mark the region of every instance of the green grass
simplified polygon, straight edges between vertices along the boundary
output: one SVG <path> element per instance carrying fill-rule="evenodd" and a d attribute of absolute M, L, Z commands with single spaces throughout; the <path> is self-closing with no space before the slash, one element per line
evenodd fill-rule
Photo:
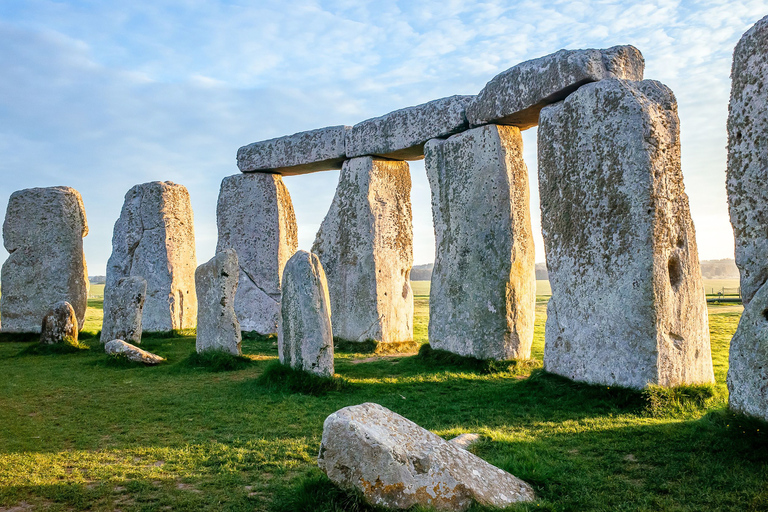
<path fill-rule="evenodd" d="M 717 381 L 715 386 L 692 386 L 670 390 L 651 388 L 643 392 L 578 384 L 541 371 L 545 299 L 538 300 L 532 362 L 491 370 L 470 363 L 399 354 L 389 355 L 336 353 L 336 371 L 345 384 L 313 394 L 311 384 L 291 384 L 292 374 L 275 365 L 278 350 L 274 338 L 245 336 L 242 350 L 250 361 L 221 373 L 189 363 L 196 349 L 194 337 L 144 337 L 141 347 L 168 359 L 157 367 L 109 365 L 96 338 L 99 312 L 90 310 L 82 338 L 91 350 L 43 356 L 23 353 L 31 343 L 5 342 L 0 347 L 0 510 L 22 505 L 37 510 L 143 511 L 156 510 L 299 511 L 371 510 L 356 497 L 335 489 L 315 465 L 324 419 L 338 408 L 368 401 L 378 402 L 448 439 L 463 432 L 479 432 L 484 438 L 471 448 L 475 454 L 533 484 L 539 500 L 511 510 L 689 511 L 700 510 L 764 510 L 768 508 L 768 426 L 725 411 L 728 344 L 740 314 L 738 309 L 710 307 L 713 359 Z M 427 311 L 416 309 L 416 329 L 426 333 Z"/>

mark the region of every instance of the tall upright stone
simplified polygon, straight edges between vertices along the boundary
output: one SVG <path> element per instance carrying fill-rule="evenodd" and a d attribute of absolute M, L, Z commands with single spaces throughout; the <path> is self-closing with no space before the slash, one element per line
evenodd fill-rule
<path fill-rule="evenodd" d="M 241 355 L 241 328 L 234 309 L 234 304 L 239 275 L 238 257 L 236 251 L 230 248 L 218 253 L 210 260 L 196 268 L 195 279 L 198 303 L 196 349 L 198 353 L 213 350 L 223 351 L 235 355 Z"/>
<path fill-rule="evenodd" d="M 280 327 L 278 333 L 278 353 L 280 362 L 288 366 L 324 377 L 332 377 L 334 373 L 334 352 L 330 297 L 325 273 L 318 257 L 305 251 L 298 251 L 285 266 L 283 280 L 283 299 L 281 305 Z"/>
<path fill-rule="evenodd" d="M 15 333 L 40 333 L 42 319 L 52 304 L 62 301 L 70 303 L 75 312 L 80 329 L 82 329 L 86 310 L 89 285 L 83 247 L 83 238 L 89 232 L 83 203 L 79 192 L 69 187 L 55 187 L 26 189 L 14 192 L 9 199 L 3 229 L 4 246 L 9 255 L 2 267 L 0 288 L 2 292 L 0 299 L 0 314 L 2 318 L 2 332 Z"/>
<path fill-rule="evenodd" d="M 737 330 L 731 342 L 728 377 L 729 405 L 734 410 L 768 420 L 768 330 L 768 285 L 768 180 L 768 46 L 768 15 L 743 34 L 735 49 L 731 74 L 732 84 L 728 122 L 728 150 L 727 187 L 730 217 L 734 233 L 736 263 L 740 270 L 742 299 L 745 307 Z"/>
<path fill-rule="evenodd" d="M 441 140 L 430 140 L 425 147 L 427 172 L 432 192 L 432 207 L 436 238 L 435 266 L 431 277 L 429 339 L 433 347 L 466 356 L 498 360 L 529 357 L 533 336 L 535 301 L 535 269 L 534 246 L 530 217 L 528 175 L 522 156 L 522 139 L 518 127 L 487 125 Z"/>
<path fill-rule="evenodd" d="M 134 186 L 127 192 L 120 216 L 114 227 L 112 244 L 113 250 L 108 262 L 105 290 L 114 286 L 119 279 L 131 276 L 142 276 L 147 282 L 147 293 L 142 316 L 142 327 L 144 332 L 163 332 L 195 327 L 196 321 L 197 303 L 194 280 L 196 264 L 193 216 L 189 194 L 185 187 L 171 182 L 161 182 L 155 181 Z"/>
<path fill-rule="evenodd" d="M 234 308 L 243 331 L 254 331 L 260 334 L 276 334 L 280 309 L 281 281 L 284 265 L 297 249 L 297 227 L 291 199 L 280 175 L 273 174 L 254 173 L 230 176 L 222 180 L 217 209 L 218 241 L 216 251 L 221 252 L 228 248 L 236 249 L 239 263 L 239 281 L 234 303 Z"/>
<path fill-rule="evenodd" d="M 413 297 L 409 278 L 413 260 L 412 216 L 410 198 L 411 181 L 407 162 L 361 157 L 344 162 L 333 203 L 318 232 L 311 252 L 317 254 L 327 275 L 330 294 L 334 335 L 347 341 L 362 342 L 370 339 L 381 342 L 399 342 L 413 340 Z"/>
<path fill-rule="evenodd" d="M 653 383 L 664 386 L 714 382 L 706 307 L 693 224 L 681 172 L 679 130 L 676 100 L 671 90 L 659 82 L 649 80 L 637 82 L 612 79 L 585 85 L 561 102 L 542 109 L 538 133 L 539 173 L 542 225 L 552 295 L 547 310 L 544 363 L 546 370 L 578 381 L 641 388 Z"/>
<path fill-rule="evenodd" d="M 117 279 L 110 287 L 105 287 L 103 306 L 103 319 L 100 340 L 102 344 L 117 339 L 134 344 L 140 344 L 142 333 L 142 323 L 143 309 L 146 298 L 147 282 L 141 275 Z"/>

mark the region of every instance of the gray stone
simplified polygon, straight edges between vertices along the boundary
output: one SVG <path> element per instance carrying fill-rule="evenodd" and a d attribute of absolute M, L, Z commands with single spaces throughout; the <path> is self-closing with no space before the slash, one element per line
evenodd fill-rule
<path fill-rule="evenodd" d="M 639 50 L 629 45 L 612 47 L 608 49 L 564 50 L 519 64 L 494 77 L 467 108 L 466 116 L 473 127 L 488 123 L 513 125 L 525 129 L 537 125 L 539 113 L 544 106 L 561 100 L 584 84 L 613 77 L 631 80 L 643 80 L 644 60 Z"/>
<path fill-rule="evenodd" d="M 522 157 L 522 138 L 517 127 L 488 125 L 453 136 L 446 140 L 432 140 L 426 144 L 426 168 L 432 192 L 432 207 L 436 238 L 435 264 L 431 278 L 429 340 L 433 348 L 482 359 L 529 359 L 533 336 L 535 305 L 535 261 L 529 202 L 528 172 Z"/>
<path fill-rule="evenodd" d="M 1 282 L 0 313 L 2 317 L 2 331 L 10 333 L 39 333 L 41 329 L 41 320 L 51 305 L 60 301 L 69 302 L 74 309 L 80 330 L 82 329 L 86 310 L 89 285 L 83 247 L 83 237 L 89 233 L 81 195 L 70 187 L 27 188 L 14 192 L 9 199 L 3 229 L 4 246 L 9 255 L 2 267 Z"/>
<path fill-rule="evenodd" d="M 416 106 L 395 111 L 380 117 L 364 121 L 353 126 L 347 135 L 346 154 L 348 158 L 370 155 L 381 156 L 393 159 L 406 160 L 417 160 L 424 157 L 424 145 L 429 139 L 442 138 L 466 130 L 468 126 L 465 113 L 466 107 L 475 96 L 451 96 Z"/>
<path fill-rule="evenodd" d="M 764 17 L 744 34 L 735 48 L 731 73 L 732 83 L 728 121 L 728 160 L 726 185 L 728 194 L 730 218 L 734 230 L 736 263 L 740 270 L 742 299 L 746 307 L 756 292 L 768 281 L 768 173 L 768 86 L 768 17 Z"/>
<path fill-rule="evenodd" d="M 361 342 L 369 339 L 387 343 L 413 340 L 413 298 L 409 277 L 412 265 L 413 243 L 410 195 L 411 180 L 407 162 L 361 157 L 344 162 L 335 196 L 328 213 L 320 227 L 312 251 L 319 257 L 327 276 L 330 293 L 334 335 L 344 340 Z"/>
<path fill-rule="evenodd" d="M 377 404 L 367 403 L 361 405 L 346 407 L 332 414 L 325 420 L 318 462 L 319 466 L 335 484 L 344 489 L 357 491 L 370 504 L 396 509 L 405 509 L 417 505 L 444 511 L 464 511 L 475 502 L 485 506 L 506 507 L 515 503 L 533 501 L 535 497 L 533 490 L 527 483 L 428 431 L 409 420 Z"/>
<path fill-rule="evenodd" d="M 47 312 L 43 318 L 42 323 L 40 341 L 41 344 L 55 344 L 64 343 L 72 345 L 77 345 L 78 341 L 78 321 L 74 310 L 71 304 L 65 301 L 60 301 L 53 305 Z"/>
<path fill-rule="evenodd" d="M 290 196 L 280 175 L 252 173 L 229 176 L 222 181 L 217 208 L 218 241 L 216 249 L 217 253 L 229 248 L 236 249 L 239 265 L 239 281 L 234 304 L 235 312 L 243 331 L 254 331 L 262 335 L 276 333 L 280 310 L 281 282 L 283 268 L 298 246 L 296 221 Z"/>
<path fill-rule="evenodd" d="M 110 340 L 121 339 L 136 344 L 141 343 L 142 329 L 142 313 L 146 297 L 147 283 L 143 277 L 137 276 L 118 279 L 113 285 L 105 289 L 103 307 L 103 320 L 100 340 L 103 344 Z"/>
<path fill-rule="evenodd" d="M 459 435 L 454 438 L 449 440 L 449 442 L 460 448 L 467 450 L 473 445 L 479 442 L 481 438 L 480 434 L 474 433 L 465 433 Z"/>
<path fill-rule="evenodd" d="M 241 328 L 234 310 L 234 303 L 238 284 L 239 272 L 238 257 L 235 249 L 227 249 L 218 253 L 210 260 L 196 268 L 195 279 L 198 303 L 196 348 L 198 353 L 210 350 L 217 350 L 226 352 L 236 355 L 241 355 Z"/>
<path fill-rule="evenodd" d="M 165 359 L 152 353 L 143 350 L 120 339 L 115 339 L 105 343 L 105 353 L 109 355 L 120 356 L 126 357 L 129 360 L 136 362 L 143 363 L 147 365 L 156 365 L 166 360 Z"/>
<path fill-rule="evenodd" d="M 285 175 L 297 175 L 326 170 L 340 169 L 346 157 L 345 142 L 346 134 L 350 127 L 346 126 L 332 126 L 253 143 L 239 148 L 237 155 L 237 165 L 241 172 L 267 172 Z"/>
<path fill-rule="evenodd" d="M 142 316 L 142 327 L 144 332 L 164 332 L 195 327 L 197 306 L 194 281 L 194 273 L 196 266 L 193 214 L 188 191 L 184 186 L 169 182 L 151 182 L 134 186 L 126 194 L 120 217 L 115 224 L 112 243 L 113 250 L 108 262 L 105 290 L 105 296 L 120 278 L 134 276 L 143 277 L 147 282 L 147 293 Z"/>
<path fill-rule="evenodd" d="M 613 79 L 583 86 L 563 102 L 542 109 L 538 133 L 539 175 L 542 227 L 552 295 L 547 308 L 544 369 L 583 382 L 639 388 L 652 384 L 667 386 L 713 382 L 707 312 L 694 231 L 680 163 L 679 123 L 675 95 L 664 85 L 655 81 L 635 82 Z"/>
<path fill-rule="evenodd" d="M 288 366 L 324 377 L 332 377 L 334 373 L 334 358 L 333 335 L 331 321 L 331 305 L 325 273 L 318 257 L 305 251 L 298 251 L 286 264 L 283 277 L 283 295 L 281 305 L 280 327 L 278 333 L 278 353 L 280 362 Z"/>

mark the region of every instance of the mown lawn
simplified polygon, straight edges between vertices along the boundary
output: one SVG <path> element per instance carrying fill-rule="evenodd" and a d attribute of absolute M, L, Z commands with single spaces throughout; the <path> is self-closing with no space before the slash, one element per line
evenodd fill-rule
<path fill-rule="evenodd" d="M 471 365 L 457 366 L 413 355 L 382 356 L 342 353 L 336 354 L 336 370 L 352 387 L 320 396 L 289 392 L 260 384 L 257 379 L 276 358 L 275 340 L 246 340 L 242 348 L 252 361 L 239 371 L 217 372 L 188 363 L 195 346 L 193 337 L 144 339 L 142 347 L 168 358 L 167 364 L 152 369 L 114 364 L 103 354 L 95 338 L 85 340 L 92 348 L 72 354 L 22 355 L 29 343 L 0 342 L 0 510 L 280 510 L 362 510 L 355 498 L 337 492 L 317 468 L 315 462 L 325 417 L 339 408 L 368 401 L 377 402 L 448 438 L 464 432 L 480 432 L 485 439 L 472 449 L 477 455 L 535 485 L 538 501 L 511 510 L 676 510 L 768 510 L 768 439 L 765 426 L 725 412 L 728 343 L 741 313 L 732 307 L 709 309 L 717 383 L 714 387 L 638 393 L 620 389 L 575 384 L 540 371 L 540 362 L 487 374 Z M 546 297 L 538 300 L 534 359 L 542 360 Z M 429 299 L 416 292 L 416 334 L 425 342 Z M 100 320 L 99 300 L 91 300 L 85 336 L 95 336 Z"/>

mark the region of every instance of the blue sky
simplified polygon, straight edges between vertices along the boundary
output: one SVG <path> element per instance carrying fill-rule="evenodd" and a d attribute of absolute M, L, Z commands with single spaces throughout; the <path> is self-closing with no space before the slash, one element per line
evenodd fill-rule
<path fill-rule="evenodd" d="M 211 258 L 216 245 L 215 210 L 220 179 L 237 172 L 235 157 L 238 147 L 255 141 L 328 125 L 351 124 L 400 108 L 455 94 L 475 94 L 496 74 L 520 62 L 559 50 L 632 44 L 644 52 L 647 77 L 665 82 L 677 95 L 682 129 L 683 168 L 702 259 L 732 257 L 734 251 L 724 189 L 727 102 L 732 49 L 743 32 L 768 13 L 767 1 L 502 1 L 242 1 L 164 0 L 98 1 L 2 0 L 0 10 L 0 213 L 14 190 L 37 186 L 71 185 L 82 193 L 91 230 L 84 243 L 90 274 L 103 274 L 111 249 L 112 227 L 120 212 L 124 194 L 134 184 L 155 180 L 172 180 L 189 188 L 195 213 L 198 262 Z M 338 175 L 337 171 L 285 178 L 297 212 L 300 246 L 308 250 L 333 197 Z M 414 162 L 412 168 L 416 264 L 432 261 L 434 245 L 428 187 L 422 162 Z M 531 187 L 535 232 L 539 232 L 534 129 L 524 132 Z M 540 234 L 537 239 L 537 262 L 544 259 Z M 0 262 L 8 255 L 0 248 Z"/>

